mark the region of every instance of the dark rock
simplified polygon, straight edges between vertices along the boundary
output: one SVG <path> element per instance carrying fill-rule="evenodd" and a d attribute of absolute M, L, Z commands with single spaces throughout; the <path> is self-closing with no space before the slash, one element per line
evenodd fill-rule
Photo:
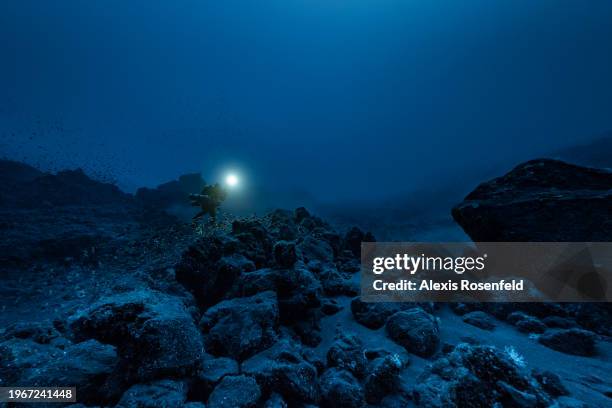
<path fill-rule="evenodd" d="M 205 404 L 201 402 L 186 402 L 183 406 L 183 408 L 206 408 Z"/>
<path fill-rule="evenodd" d="M 319 261 L 325 263 L 332 263 L 334 258 L 334 253 L 332 248 L 328 242 L 322 239 L 318 239 L 312 235 L 306 235 L 297 246 L 297 252 L 301 259 L 306 263 L 313 261 Z"/>
<path fill-rule="evenodd" d="M 612 172 L 578 166 L 555 160 L 539 159 L 521 164 L 505 175 L 480 185 L 466 197 L 462 203 L 453 208 L 452 215 L 474 242 L 527 242 L 531 241 L 546 242 L 577 242 L 610 241 L 612 194 L 609 189 L 612 184 Z"/>
<path fill-rule="evenodd" d="M 356 296 L 359 292 L 359 287 L 358 283 L 352 280 L 350 276 L 346 276 L 339 271 L 333 266 L 326 264 L 318 274 L 324 292 L 329 296 L 337 296 L 341 295 L 350 296 Z"/>
<path fill-rule="evenodd" d="M 340 305 L 333 299 L 326 299 L 322 301 L 321 310 L 324 314 L 329 316 L 337 313 L 342 309 Z"/>
<path fill-rule="evenodd" d="M 365 374 L 368 364 L 362 342 L 355 334 L 340 332 L 330 348 L 327 353 L 327 362 L 329 367 L 336 367 L 350 371 L 358 378 L 362 378 Z"/>
<path fill-rule="evenodd" d="M 202 364 L 196 378 L 190 395 L 190 399 L 202 400 L 206 400 L 213 389 L 226 375 L 239 375 L 239 365 L 237 361 L 226 357 L 222 357 L 216 358 L 210 355 L 205 355 L 202 361 Z"/>
<path fill-rule="evenodd" d="M 278 241 L 274 246 L 274 256 L 276 264 L 281 268 L 289 268 L 293 266 L 297 260 L 297 257 L 295 243 L 286 241 Z"/>
<path fill-rule="evenodd" d="M 322 376 L 320 380 L 321 398 L 321 406 L 328 408 L 359 408 L 365 406 L 364 399 L 363 390 L 357 379 L 348 371 L 336 368 L 329 368 Z"/>
<path fill-rule="evenodd" d="M 155 189 L 143 187 L 137 190 L 135 196 L 136 200 L 146 206 L 164 210 L 170 207 L 178 205 L 186 206 L 190 205 L 189 194 L 196 194 L 200 193 L 206 184 L 199 173 L 181 175 L 178 179 L 158 185 Z"/>
<path fill-rule="evenodd" d="M 7 327 L 4 333 L 1 337 L 3 339 L 17 338 L 22 339 L 30 339 L 35 342 L 41 344 L 49 344 L 55 339 L 61 336 L 61 335 L 51 322 L 45 321 L 47 322 L 18 322 Z"/>
<path fill-rule="evenodd" d="M 124 393 L 116 407 L 119 408 L 182 408 L 187 398 L 187 387 L 184 382 L 171 380 L 159 380 L 145 384 L 138 384 L 131 387 Z"/>
<path fill-rule="evenodd" d="M 272 244 L 269 233 L 264 225 L 258 219 L 244 219 L 242 220 L 235 220 L 232 224 L 232 235 L 241 243 L 240 248 L 240 252 L 247 258 L 254 262 L 257 268 L 265 267 L 271 257 L 272 251 Z"/>
<path fill-rule="evenodd" d="M 484 312 L 480 311 L 474 311 L 468 313 L 463 316 L 463 320 L 464 322 L 482 329 L 485 330 L 492 331 L 496 326 L 491 316 Z"/>
<path fill-rule="evenodd" d="M 311 216 L 307 209 L 303 207 L 299 207 L 294 211 L 295 220 L 297 223 L 301 223 L 304 219 L 308 218 L 312 217 Z"/>
<path fill-rule="evenodd" d="M 288 408 L 287 404 L 282 397 L 282 396 L 276 393 L 273 393 L 270 397 L 265 403 L 263 407 L 264 408 Z"/>
<path fill-rule="evenodd" d="M 384 326 L 388 318 L 395 313 L 416 307 L 410 304 L 397 302 L 381 302 L 369 303 L 361 301 L 359 298 L 354 298 L 351 303 L 351 310 L 355 320 L 364 326 L 373 329 L 378 329 Z"/>
<path fill-rule="evenodd" d="M 577 325 L 574 321 L 568 318 L 557 316 L 549 316 L 543 318 L 542 321 L 547 327 L 554 328 L 562 328 L 564 329 L 576 327 Z"/>
<path fill-rule="evenodd" d="M 573 329 L 550 330 L 541 335 L 538 339 L 540 343 L 554 350 L 568 354 L 583 356 L 592 356 L 596 355 L 596 335 L 592 332 L 580 329 L 572 328 Z"/>
<path fill-rule="evenodd" d="M 280 272 L 275 269 L 264 268 L 251 272 L 242 274 L 237 278 L 232 287 L 227 294 L 227 298 L 252 296 L 258 293 L 269 291 L 277 291 Z"/>
<path fill-rule="evenodd" d="M 567 389 L 563 384 L 560 377 L 556 374 L 550 371 L 546 371 L 534 370 L 532 374 L 533 376 L 538 382 L 542 387 L 545 392 L 554 397 L 569 395 L 569 391 Z"/>
<path fill-rule="evenodd" d="M 520 312 L 527 315 L 542 318 L 548 316 L 568 316 L 568 311 L 560 303 L 542 302 L 537 303 L 531 302 L 504 302 L 502 303 L 486 303 L 482 304 L 482 309 L 499 319 L 506 320 L 515 312 Z"/>
<path fill-rule="evenodd" d="M 95 180 L 87 176 L 81 169 L 61 171 L 55 174 L 43 173 L 26 165 L 20 163 L 5 161 L 0 161 L 0 167 L 3 171 L 3 178 L 4 182 L 0 188 L 0 202 L 5 207 L 37 209 L 47 206 L 56 207 L 74 205 L 121 205 L 128 206 L 134 203 L 132 196 L 121 191 L 116 185 Z"/>
<path fill-rule="evenodd" d="M 299 323 L 302 327 L 299 329 L 313 335 L 312 330 L 316 330 L 318 325 L 318 316 L 316 312 L 320 306 L 321 286 L 319 281 L 309 270 L 299 267 L 289 269 L 263 269 L 240 275 L 227 297 L 240 296 L 249 296 L 267 290 L 276 291 L 278 298 L 278 304 L 281 324 L 292 326 Z"/>
<path fill-rule="evenodd" d="M 527 333 L 536 333 L 538 334 L 546 332 L 546 325 L 536 318 L 531 316 L 526 315 L 521 319 L 517 320 L 514 324 L 520 332 Z"/>
<path fill-rule="evenodd" d="M 501 394 L 501 399 L 508 405 L 523 408 L 534 408 L 538 407 L 538 400 L 536 395 L 523 391 L 521 391 L 511 385 L 508 384 L 503 381 L 499 381 L 497 385 Z"/>
<path fill-rule="evenodd" d="M 224 377 L 222 381 L 215 387 L 208 400 L 208 408 L 248 408 L 255 407 L 261 395 L 260 389 L 254 378 L 242 375 L 237 376 L 230 376 Z"/>
<path fill-rule="evenodd" d="M 203 316 L 199 324 L 203 332 L 207 352 L 215 355 L 228 356 L 241 361 L 270 346 L 275 342 L 278 326 L 279 315 L 276 294 L 270 290 L 247 298 L 237 298 L 224 301 L 208 309 Z"/>
<path fill-rule="evenodd" d="M 581 303 L 574 305 L 574 313 L 576 322 L 584 328 L 606 336 L 612 336 L 612 302 L 606 302 L 604 303 Z"/>
<path fill-rule="evenodd" d="M 311 272 L 306 269 L 300 268 L 281 270 L 276 273 L 276 289 L 278 294 L 281 323 L 288 324 L 297 320 L 309 318 L 312 316 L 312 310 L 320 307 L 321 288 L 321 284 Z"/>
<path fill-rule="evenodd" d="M 287 326 L 293 330 L 295 334 L 304 345 L 311 347 L 317 347 L 323 339 L 320 332 L 319 316 L 317 314 L 313 313 L 312 317 L 308 319 L 301 319 L 294 322 L 286 322 Z"/>
<path fill-rule="evenodd" d="M 365 233 L 358 228 L 353 226 L 346 234 L 344 238 L 345 246 L 356 258 L 360 258 L 361 254 L 361 242 L 375 242 L 375 239 L 371 233 Z"/>
<path fill-rule="evenodd" d="M 423 373 L 417 378 L 417 384 L 414 390 L 414 401 L 418 407 L 460 407 L 527 406 L 544 407 L 550 405 L 550 400 L 541 390 L 538 383 L 507 353 L 501 352 L 490 346 L 473 346 L 466 344 L 459 344 L 450 354 L 437 360 L 425 369 Z"/>
<path fill-rule="evenodd" d="M 379 358 L 372 362 L 372 367 L 365 381 L 365 397 L 368 403 L 373 404 L 378 404 L 385 395 L 393 393 L 399 386 L 399 374 L 403 365 L 399 356 L 394 354 Z"/>
<path fill-rule="evenodd" d="M 515 311 L 517 312 L 513 312 L 508 315 L 507 314 L 506 321 L 514 326 L 518 321 L 526 319 L 532 317 L 521 311 Z"/>
<path fill-rule="evenodd" d="M 201 360 L 203 349 L 201 335 L 184 305 L 178 298 L 154 291 L 146 290 L 136 290 L 105 297 L 89 307 L 78 312 L 70 318 L 69 325 L 76 339 L 94 338 L 102 342 L 117 346 L 119 353 L 129 364 L 129 368 L 139 379 L 144 380 L 166 374 L 183 374 L 193 371 Z"/>
<path fill-rule="evenodd" d="M 243 362 L 241 366 L 242 373 L 254 377 L 264 393 L 277 392 L 289 401 L 298 401 L 308 403 L 316 403 L 318 398 L 317 379 L 317 369 L 305 359 L 298 345 L 287 339 L 282 339 L 268 349 Z"/>
<path fill-rule="evenodd" d="M 115 347 L 90 340 L 59 349 L 49 345 L 42 345 L 31 340 L 18 339 L 14 338 L 0 344 L 0 386 L 31 386 L 46 387 L 50 385 L 78 387 L 80 401 L 91 403 L 107 401 L 113 397 L 118 396 L 119 390 L 115 388 L 111 377 L 118 367 L 119 361 Z"/>
<path fill-rule="evenodd" d="M 216 234 L 201 239 L 184 253 L 176 267 L 176 280 L 185 286 L 196 298 L 201 306 L 209 306 L 219 301 L 232 286 L 242 271 L 254 270 L 253 263 L 240 256 L 234 254 L 239 243 L 234 238 L 221 234 Z M 232 259 L 221 259 L 226 256 L 232 256 Z"/>
<path fill-rule="evenodd" d="M 450 306 L 454 313 L 460 316 L 462 316 L 469 312 L 481 310 L 483 309 L 483 307 L 481 303 L 473 302 L 475 303 L 451 303 Z"/>
<path fill-rule="evenodd" d="M 416 308 L 406 311 L 399 312 L 393 315 L 387 320 L 386 327 L 387 335 L 394 341 L 405 348 L 408 351 L 422 357 L 429 357 L 433 355 L 437 349 L 440 341 L 438 324 L 436 318 L 420 308 Z"/>
<path fill-rule="evenodd" d="M 318 374 L 322 373 L 326 367 L 326 358 L 318 355 L 319 354 L 313 351 L 315 350 L 311 348 L 303 349 L 302 354 L 305 360 L 314 366 L 317 370 Z"/>

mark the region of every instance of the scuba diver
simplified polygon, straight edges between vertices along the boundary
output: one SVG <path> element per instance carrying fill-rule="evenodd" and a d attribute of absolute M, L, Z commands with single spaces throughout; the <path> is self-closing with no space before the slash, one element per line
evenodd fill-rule
<path fill-rule="evenodd" d="M 217 183 L 213 185 L 206 185 L 202 190 L 200 194 L 190 194 L 191 205 L 200 207 L 202 209 L 192 218 L 196 220 L 203 218 L 206 214 L 210 215 L 210 219 L 214 221 L 216 218 L 217 209 L 225 199 L 227 195 L 227 191 Z"/>

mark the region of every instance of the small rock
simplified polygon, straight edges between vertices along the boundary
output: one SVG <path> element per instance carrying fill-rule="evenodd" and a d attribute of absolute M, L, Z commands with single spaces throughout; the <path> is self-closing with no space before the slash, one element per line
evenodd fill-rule
<path fill-rule="evenodd" d="M 342 309 L 334 299 L 326 299 L 322 301 L 321 310 L 325 315 L 329 316 L 333 315 L 337 313 Z"/>
<path fill-rule="evenodd" d="M 492 331 L 496 327 L 494 322 L 490 315 L 484 312 L 480 311 L 474 311 L 466 314 L 462 318 L 464 322 L 482 329 L 485 330 Z"/>
<path fill-rule="evenodd" d="M 520 332 L 527 333 L 536 333 L 538 334 L 546 332 L 546 325 L 536 318 L 534 317 L 528 316 L 523 319 L 516 322 L 515 325 Z"/>
<path fill-rule="evenodd" d="M 574 328 L 546 332 L 539 337 L 538 341 L 542 344 L 554 350 L 568 354 L 583 356 L 594 356 L 596 353 L 596 335 L 592 332 L 585 330 Z"/>

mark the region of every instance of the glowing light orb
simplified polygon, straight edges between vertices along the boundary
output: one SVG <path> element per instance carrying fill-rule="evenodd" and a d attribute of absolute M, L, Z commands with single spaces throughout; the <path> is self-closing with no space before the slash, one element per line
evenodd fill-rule
<path fill-rule="evenodd" d="M 237 176 L 234 174 L 228 174 L 225 179 L 226 184 L 231 187 L 233 187 L 237 185 L 239 181 Z"/>

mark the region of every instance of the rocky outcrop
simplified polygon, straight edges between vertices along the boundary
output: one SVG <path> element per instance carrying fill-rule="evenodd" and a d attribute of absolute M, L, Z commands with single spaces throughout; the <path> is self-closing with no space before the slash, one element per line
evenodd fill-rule
<path fill-rule="evenodd" d="M 75 313 L 69 320 L 69 326 L 76 340 L 93 338 L 104 343 L 115 345 L 126 366 L 126 376 L 133 376 L 138 379 L 145 380 L 169 374 L 179 375 L 193 372 L 200 363 L 203 351 L 203 345 L 200 332 L 194 324 L 193 319 L 180 299 L 166 294 L 149 290 L 135 290 L 108 296 L 88 307 Z"/>
<path fill-rule="evenodd" d="M 509 354 L 497 350 L 489 346 L 473 346 L 466 344 L 460 344 L 447 356 L 439 359 L 425 369 L 417 380 L 417 384 L 414 390 L 414 400 L 417 406 L 431 408 L 454 407 L 482 407 L 501 406 L 524 407 L 546 407 L 550 405 L 551 399 L 541 388 L 538 382 L 522 367 L 515 362 Z"/>
<path fill-rule="evenodd" d="M 148 188 L 144 187 L 137 190 L 135 196 L 136 200 L 147 207 L 151 207 L 163 210 L 176 205 L 189 206 L 189 194 L 195 194 L 200 193 L 202 189 L 206 184 L 202 178 L 200 173 L 194 173 L 181 175 L 178 179 L 161 184 L 155 188 Z"/>
<path fill-rule="evenodd" d="M 608 171 L 578 166 L 551 159 L 538 159 L 521 164 L 503 176 L 481 184 L 452 210 L 453 217 L 474 242 L 513 242 L 537 241 L 548 242 L 579 242 L 610 241 L 612 221 L 612 173 Z"/>

